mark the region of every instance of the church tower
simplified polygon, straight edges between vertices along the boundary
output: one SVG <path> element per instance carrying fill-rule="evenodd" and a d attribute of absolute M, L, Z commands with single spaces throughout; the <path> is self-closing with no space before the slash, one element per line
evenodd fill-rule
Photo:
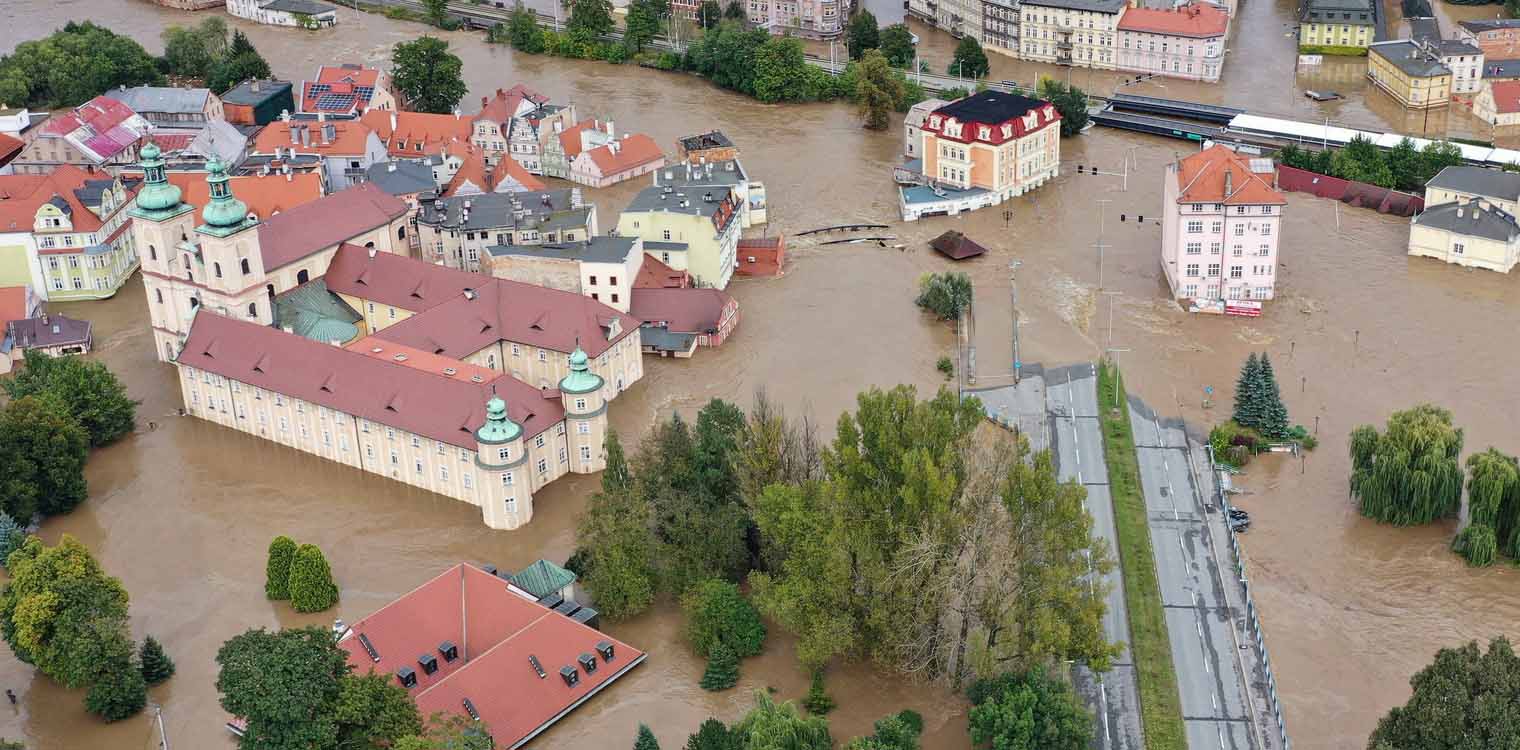
<path fill-rule="evenodd" d="M 522 427 L 509 418 L 507 404 L 498 396 L 493 395 L 487 402 L 485 423 L 476 431 L 478 481 L 483 520 L 489 527 L 497 529 L 514 529 L 532 520 L 532 492 Z"/>
<path fill-rule="evenodd" d="M 189 272 L 182 263 L 180 244 L 187 244 L 194 222 L 193 207 L 183 201 L 181 189 L 168 182 L 160 148 L 150 140 L 139 152 L 146 182 L 138 191 L 134 206 L 130 210 L 134 243 L 138 249 L 157 356 L 162 361 L 173 361 L 184 332 L 187 316 L 192 313 L 190 292 L 181 289 L 174 279 L 185 279 Z"/>
<path fill-rule="evenodd" d="M 606 432 L 606 403 L 603 397 L 604 378 L 590 371 L 586 353 L 578 345 L 570 357 L 570 372 L 558 383 L 565 412 L 567 439 L 572 473 L 591 473 L 605 469 L 604 439 Z"/>

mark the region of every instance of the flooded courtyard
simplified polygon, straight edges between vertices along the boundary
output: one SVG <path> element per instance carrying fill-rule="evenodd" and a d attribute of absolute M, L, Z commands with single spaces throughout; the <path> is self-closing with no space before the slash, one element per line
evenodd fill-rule
<path fill-rule="evenodd" d="M 745 165 L 768 189 L 772 233 L 857 221 L 887 222 L 905 251 L 859 245 L 820 247 L 793 239 L 793 269 L 782 279 L 734 282 L 744 321 L 725 345 L 685 361 L 647 359 L 647 375 L 611 409 L 616 428 L 636 440 L 656 418 L 694 410 L 714 396 L 746 405 L 760 387 L 793 412 L 809 411 L 827 427 L 867 386 L 913 383 L 924 393 L 944 383 L 933 363 L 955 345 L 953 331 L 920 315 L 911 302 L 920 274 L 949 267 L 924 244 L 945 229 L 961 229 L 992 250 L 960 267 L 976 281 L 978 373 L 985 381 L 1011 370 L 1009 263 L 1016 258 L 1022 359 L 1058 363 L 1089 360 L 1118 347 L 1131 389 L 1160 411 L 1204 426 L 1227 415 L 1200 407 L 1205 385 L 1227 395 L 1248 351 L 1270 351 L 1293 420 L 1317 430 L 1323 447 L 1302 461 L 1266 457 L 1241 478 L 1255 525 L 1243 542 L 1295 747 L 1317 749 L 1360 747 L 1379 716 L 1408 696 L 1407 679 L 1442 645 L 1504 633 L 1520 639 L 1520 573 L 1508 566 L 1470 572 L 1446 548 L 1453 526 L 1393 530 L 1364 521 L 1347 498 L 1346 434 L 1355 426 L 1425 400 L 1451 408 L 1472 449 L 1520 450 L 1520 408 L 1510 396 L 1520 372 L 1518 279 L 1406 257 L 1407 220 L 1290 194 L 1277 299 L 1255 320 L 1186 315 L 1168 301 L 1157 258 L 1161 171 L 1189 145 L 1098 128 L 1063 143 L 1063 162 L 1115 169 L 1132 157 L 1128 191 L 1118 178 L 1066 175 L 1027 197 L 981 213 L 902 224 L 889 171 L 901 153 L 901 131 L 865 132 L 848 104 L 765 106 L 687 77 L 624 66 L 519 55 L 459 32 L 445 35 L 464 59 L 470 102 L 497 87 L 522 82 L 670 147 L 677 136 L 720 127 L 743 148 Z M 131 593 L 133 633 L 159 637 L 180 666 L 177 677 L 152 692 L 174 747 L 230 748 L 213 684 L 217 646 L 245 628 L 354 620 L 462 559 L 514 569 L 540 557 L 563 560 L 574 547 L 574 522 L 597 478 L 570 476 L 535 497 L 535 521 L 518 533 L 487 530 L 474 509 L 172 413 L 180 406 L 171 368 L 154 361 L 140 284 L 133 282 L 111 301 L 53 307 L 95 322 L 97 351 L 141 401 L 139 434 L 90 457 L 90 502 L 43 527 L 49 543 L 65 532 L 81 538 Z M 739 690 L 713 695 L 696 687 L 703 666 L 685 647 L 673 606 L 608 629 L 653 654 L 643 667 L 556 726 L 537 745 L 572 750 L 622 746 L 644 721 L 672 748 L 709 715 L 731 720 L 745 712 L 753 689 L 775 688 L 780 698 L 799 698 L 807 687 L 785 636 L 774 632 L 765 655 L 745 662 Z M 1125 88 L 1140 93 L 1231 104 L 1266 113 L 1368 128 L 1411 129 L 1403 111 L 1368 93 L 1356 60 L 1295 73 L 1291 0 L 1243 2 L 1224 81 L 1218 86 L 1159 80 Z M 24 735 L 41 750 L 157 747 L 156 732 L 145 717 L 105 726 L 85 715 L 78 699 L 0 650 L 0 686 L 15 689 L 22 703 L 0 717 L 0 736 Z M 967 748 L 965 703 L 945 689 L 886 679 L 860 663 L 832 669 L 828 684 L 840 707 L 829 717 L 837 739 L 867 733 L 875 718 L 908 706 L 926 716 L 925 748 Z M 232 22 L 247 33 L 282 77 L 299 80 L 332 60 L 385 64 L 392 44 L 424 32 L 422 27 L 349 12 L 339 28 L 310 34 Z M 135 0 L 13 0 L 0 5 L 4 49 L 75 19 L 93 18 L 158 50 L 161 27 L 198 18 Z M 261 595 L 265 545 L 282 532 L 325 549 L 343 592 L 338 608 L 318 616 L 298 616 Z M 1124 76 L 1035 65 L 993 56 L 993 78 L 1028 82 L 1046 72 L 1107 94 Z M 1468 135 L 1480 129 L 1456 108 L 1411 128 Z M 645 183 L 587 192 L 607 220 Z M 943 70 L 954 42 L 917 24 L 926 60 Z M 1304 88 L 1338 89 L 1347 100 L 1321 104 L 1301 96 Z M 1098 289 L 1099 198 L 1104 199 L 1102 291 Z"/>

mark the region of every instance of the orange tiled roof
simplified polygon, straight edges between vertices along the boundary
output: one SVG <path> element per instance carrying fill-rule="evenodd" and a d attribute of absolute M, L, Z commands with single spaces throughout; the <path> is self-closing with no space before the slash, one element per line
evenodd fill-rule
<path fill-rule="evenodd" d="M 1496 112 L 1503 114 L 1509 114 L 1520 112 L 1520 81 L 1496 81 L 1491 84 L 1491 95 L 1494 101 Z"/>
<path fill-rule="evenodd" d="M 582 132 L 588 129 L 595 130 L 603 130 L 603 125 L 596 119 L 588 119 L 577 123 L 559 133 L 561 147 L 568 159 L 574 159 L 582 150 Z"/>
<path fill-rule="evenodd" d="M 604 176 L 608 176 L 632 169 L 647 163 L 663 158 L 663 153 L 653 138 L 644 134 L 633 134 L 616 141 L 616 147 L 611 143 L 592 149 L 586 152 Z"/>
<path fill-rule="evenodd" d="M 73 231 L 84 232 L 95 231 L 102 226 L 101 219 L 81 203 L 74 191 L 83 187 L 87 179 L 110 179 L 109 175 L 102 173 L 90 173 L 74 165 L 61 165 L 48 175 L 0 175 L 0 232 L 32 231 L 37 212 L 41 205 L 56 197 L 68 203 Z"/>
<path fill-rule="evenodd" d="M 479 150 L 471 148 L 467 151 L 459 168 L 444 189 L 441 196 L 446 197 L 454 195 L 466 184 L 472 184 L 482 192 L 489 192 L 491 188 L 488 181 L 488 174 L 483 155 Z"/>
<path fill-rule="evenodd" d="M 410 112 L 396 112 L 385 110 L 369 110 L 359 120 L 367 127 L 374 131 L 386 146 L 389 154 L 394 157 L 408 157 L 415 158 L 438 153 L 450 144 L 468 144 L 471 135 L 472 121 L 457 115 Z"/>
<path fill-rule="evenodd" d="M 1130 7 L 1124 13 L 1118 25 L 1119 30 L 1189 37 L 1211 37 L 1225 34 L 1228 24 L 1228 13 L 1208 3 L 1195 3 L 1175 9 L 1160 9 L 1141 7 Z"/>
<path fill-rule="evenodd" d="M 1225 146 L 1216 145 L 1182 160 L 1178 169 L 1179 203 L 1214 203 L 1236 205 L 1286 204 L 1285 197 L 1258 174 L 1252 171 L 1246 159 Z"/>
<path fill-rule="evenodd" d="M 262 221 L 278 213 L 322 198 L 322 184 L 320 172 L 313 172 L 295 173 L 288 176 L 279 174 L 231 176 L 229 184 L 234 196 L 245 203 L 250 211 Z M 209 199 L 209 185 L 201 173 L 172 172 L 167 175 L 170 182 L 181 188 L 183 201 L 201 210 Z"/>
<path fill-rule="evenodd" d="M 529 172 L 524 167 L 509 156 L 504 155 L 489 176 L 491 190 L 495 190 L 496 186 L 501 184 L 505 179 L 510 178 L 516 181 L 529 191 L 541 191 L 547 188 L 544 182 Z"/>
<path fill-rule="evenodd" d="M 7 134 L 0 133 L 0 165 L 4 164 L 24 147 L 24 142 Z"/>
<path fill-rule="evenodd" d="M 301 153 L 336 154 L 346 155 L 364 153 L 368 136 L 372 131 L 362 122 L 350 120 L 328 120 L 324 123 L 310 120 L 293 120 L 286 122 L 273 122 L 260 131 L 254 144 L 253 153 L 272 154 L 276 148 L 295 148 Z M 309 133 L 309 145 L 292 142 L 291 129 L 305 126 Z M 333 127 L 335 136 L 330 143 L 322 143 L 322 128 L 324 124 Z"/>

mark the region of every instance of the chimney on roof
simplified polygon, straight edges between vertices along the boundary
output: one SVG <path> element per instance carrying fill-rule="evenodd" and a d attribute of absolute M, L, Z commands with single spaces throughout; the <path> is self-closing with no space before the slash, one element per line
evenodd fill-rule
<path fill-rule="evenodd" d="M 368 257 L 372 259 L 376 257 L 377 252 L 377 248 L 372 246 L 367 248 L 367 253 Z"/>
<path fill-rule="evenodd" d="M 1233 173 L 1230 169 L 1226 169 L 1225 176 L 1224 189 L 1225 197 L 1228 197 L 1232 193 Z"/>
<path fill-rule="evenodd" d="M 334 123 L 323 123 L 321 126 L 322 141 L 324 145 L 330 144 L 336 137 L 336 127 Z"/>
<path fill-rule="evenodd" d="M 392 133 L 396 130 L 398 126 L 398 122 L 397 115 L 395 111 L 390 111 L 390 126 Z"/>
<path fill-rule="evenodd" d="M 252 92 L 257 93 L 260 91 L 260 87 L 261 85 L 259 80 L 255 79 L 250 82 L 250 88 Z"/>
<path fill-rule="evenodd" d="M 291 143 L 296 144 L 300 142 L 299 129 L 301 126 L 289 120 L 287 112 L 286 120 L 290 134 Z M 276 155 L 278 156 L 278 151 Z"/>

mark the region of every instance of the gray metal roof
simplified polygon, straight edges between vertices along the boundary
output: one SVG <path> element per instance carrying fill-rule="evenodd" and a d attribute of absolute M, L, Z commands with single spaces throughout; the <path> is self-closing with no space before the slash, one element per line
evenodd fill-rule
<path fill-rule="evenodd" d="M 510 193 L 486 193 L 445 198 L 424 205 L 418 216 L 419 222 L 451 229 L 467 231 L 524 226 L 537 226 L 558 212 L 575 211 L 577 216 L 589 217 L 590 208 L 576 208 L 572 201 L 572 189 Z M 469 203 L 468 220 L 464 217 Z"/>
<path fill-rule="evenodd" d="M 222 120 L 208 120 L 203 128 L 192 141 L 189 148 L 192 152 L 208 158 L 214 156 L 230 168 L 240 164 L 248 151 L 249 138 L 234 126 Z"/>
<path fill-rule="evenodd" d="M 1430 42 L 1441 56 L 1446 57 L 1465 55 L 1482 55 L 1482 50 L 1477 46 L 1465 41 L 1453 39 L 1430 40 Z"/>
<path fill-rule="evenodd" d="M 431 167 L 426 164 L 410 160 L 392 160 L 373 164 L 366 170 L 366 179 L 389 194 L 396 196 L 433 191 L 437 189 Z"/>
<path fill-rule="evenodd" d="M 695 335 L 690 333 L 673 333 L 663 326 L 643 325 L 641 329 L 640 341 L 642 346 L 650 347 L 656 351 L 683 352 L 691 349 Z"/>
<path fill-rule="evenodd" d="M 1520 59 L 1499 59 L 1497 60 L 1485 60 L 1482 66 L 1482 77 L 1496 79 L 1520 78 Z"/>
<path fill-rule="evenodd" d="M 1414 43 L 1406 40 L 1375 43 L 1369 47 L 1369 53 L 1383 58 L 1409 76 L 1423 78 L 1450 74 L 1450 70 L 1433 54 L 1422 49 Z"/>
<path fill-rule="evenodd" d="M 1520 28 L 1520 19 L 1494 19 L 1492 20 L 1484 20 L 1462 21 L 1458 23 L 1461 27 L 1473 33 L 1509 29 Z"/>
<path fill-rule="evenodd" d="M 101 179 L 87 179 L 80 188 L 73 190 L 74 194 L 82 204 L 88 207 L 99 207 L 102 194 L 113 186 L 114 180 L 110 178 Z"/>
<path fill-rule="evenodd" d="M 713 216 L 721 205 L 721 199 L 728 193 L 719 186 L 709 191 L 701 186 L 695 186 L 690 189 L 675 189 L 667 193 L 665 187 L 650 187 L 639 192 L 624 212 L 653 212 L 664 211 L 694 215 Z M 710 193 L 713 200 L 703 200 Z"/>
<path fill-rule="evenodd" d="M 1483 209 L 1475 201 L 1466 204 L 1448 203 L 1428 208 L 1414 219 L 1414 224 L 1502 242 L 1507 242 L 1520 236 L 1520 226 L 1513 215 L 1492 206 Z"/>
<path fill-rule="evenodd" d="M 705 165 L 693 165 L 686 163 L 667 165 L 655 171 L 654 185 L 668 185 L 677 187 L 696 186 L 720 186 L 737 185 L 748 180 L 747 174 L 738 159 L 710 161 Z"/>
<path fill-rule="evenodd" d="M 636 237 L 598 236 L 586 241 L 537 245 L 498 245 L 489 247 L 485 250 L 493 256 L 527 256 L 601 263 L 620 263 L 628 258 L 636 242 Z"/>
<path fill-rule="evenodd" d="M 167 87 L 139 86 L 129 89 L 117 88 L 107 92 L 104 96 L 121 102 L 139 114 L 152 113 L 194 114 L 203 112 L 211 90 L 204 88 L 195 88 L 191 89 Z"/>
<path fill-rule="evenodd" d="M 1520 174 L 1493 169 L 1463 165 L 1446 167 L 1427 183 L 1427 188 L 1433 187 L 1461 192 L 1474 195 L 1510 201 L 1520 200 Z"/>
<path fill-rule="evenodd" d="M 1441 39 L 1440 29 L 1438 20 L 1432 17 L 1407 17 L 1406 20 L 1411 30 L 1411 38 L 1417 41 L 1437 41 Z"/>
<path fill-rule="evenodd" d="M 1375 22 L 1373 4 L 1375 0 L 1306 0 L 1300 16 L 1301 20 L 1313 22 L 1330 22 L 1353 25 L 1370 25 Z"/>
<path fill-rule="evenodd" d="M 44 314 L 39 317 L 8 322 L 8 332 L 16 345 L 25 348 L 71 345 L 82 345 L 88 348 L 91 340 L 92 324 L 88 321 L 74 319 L 52 314 Z"/>
<path fill-rule="evenodd" d="M 274 80 L 244 81 L 220 96 L 224 103 L 255 106 L 286 91 L 290 91 L 293 87 L 290 82 Z M 254 91 L 252 86 L 256 83 L 259 91 Z"/>
<path fill-rule="evenodd" d="M 1023 4 L 1027 5 L 1058 8 L 1086 12 L 1111 13 L 1118 13 L 1128 4 L 1126 0 L 1024 0 Z"/>
<path fill-rule="evenodd" d="M 313 0 L 272 0 L 260 6 L 263 9 L 315 16 L 336 11 L 335 6 Z"/>

